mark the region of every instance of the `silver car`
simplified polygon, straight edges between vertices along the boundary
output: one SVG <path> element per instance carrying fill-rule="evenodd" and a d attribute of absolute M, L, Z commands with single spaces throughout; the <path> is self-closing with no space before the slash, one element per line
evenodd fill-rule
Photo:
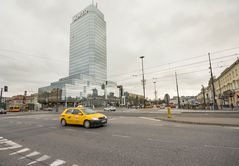
<path fill-rule="evenodd" d="M 112 106 L 107 106 L 109 107 L 104 108 L 104 111 L 116 111 L 116 107 Z"/>
<path fill-rule="evenodd" d="M 0 108 L 0 114 L 6 114 L 8 112 L 2 108 Z"/>

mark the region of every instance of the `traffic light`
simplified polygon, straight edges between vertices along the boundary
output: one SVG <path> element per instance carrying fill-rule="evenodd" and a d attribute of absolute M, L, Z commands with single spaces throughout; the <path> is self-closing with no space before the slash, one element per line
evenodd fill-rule
<path fill-rule="evenodd" d="M 8 90 L 8 86 L 4 86 L 4 92 L 7 92 Z"/>

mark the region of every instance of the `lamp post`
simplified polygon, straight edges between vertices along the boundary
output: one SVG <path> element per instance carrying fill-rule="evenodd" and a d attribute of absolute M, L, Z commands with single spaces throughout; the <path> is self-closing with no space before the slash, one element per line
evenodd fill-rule
<path fill-rule="evenodd" d="M 144 102 L 144 109 L 145 107 L 145 86 L 144 73 L 144 69 L 143 60 L 144 56 L 140 56 L 142 63 L 142 74 L 143 88 Z"/>
<path fill-rule="evenodd" d="M 156 82 L 154 80 L 153 84 L 154 82 L 154 88 L 155 100 L 155 104 L 157 104 L 157 95 L 156 86 Z"/>

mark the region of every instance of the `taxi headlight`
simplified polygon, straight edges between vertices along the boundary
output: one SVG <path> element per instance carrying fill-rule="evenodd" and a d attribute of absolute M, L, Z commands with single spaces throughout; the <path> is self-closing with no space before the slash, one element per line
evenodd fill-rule
<path fill-rule="evenodd" d="M 97 118 L 93 117 L 92 120 L 100 120 Z"/>
<path fill-rule="evenodd" d="M 106 118 L 107 120 L 107 116 L 103 116 Z"/>

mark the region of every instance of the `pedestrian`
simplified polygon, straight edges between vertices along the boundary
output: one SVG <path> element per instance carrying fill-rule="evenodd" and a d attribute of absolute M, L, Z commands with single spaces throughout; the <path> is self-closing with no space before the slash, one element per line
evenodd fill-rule
<path fill-rule="evenodd" d="M 234 108 L 234 106 L 232 102 L 231 105 L 232 111 Z"/>

